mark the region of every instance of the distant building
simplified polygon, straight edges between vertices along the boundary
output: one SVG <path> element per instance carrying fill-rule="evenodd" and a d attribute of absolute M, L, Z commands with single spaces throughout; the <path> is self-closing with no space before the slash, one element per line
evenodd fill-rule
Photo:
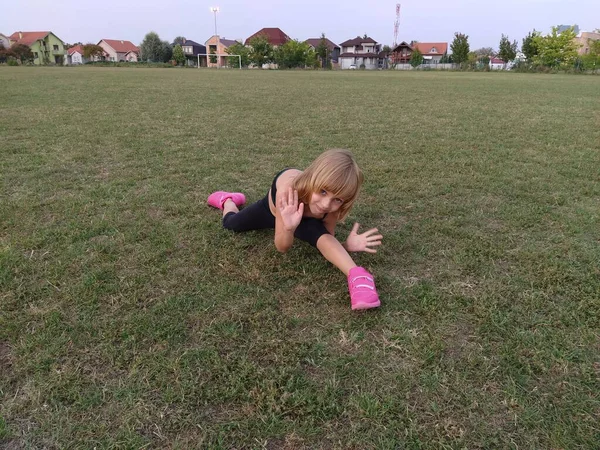
<path fill-rule="evenodd" d="M 221 38 L 217 35 L 214 35 L 205 42 L 206 53 L 208 53 L 207 62 L 207 67 L 224 67 L 228 66 L 229 57 L 225 56 L 229 47 L 236 44 L 240 44 L 240 42 L 233 40 Z M 213 53 L 221 56 L 209 56 Z"/>
<path fill-rule="evenodd" d="M 74 65 L 83 64 L 89 61 L 84 57 L 83 46 L 81 45 L 77 45 L 72 47 L 67 50 L 67 57 L 66 64 L 70 65 Z"/>
<path fill-rule="evenodd" d="M 118 62 L 122 61 L 131 62 L 137 62 L 139 57 L 140 52 L 139 48 L 129 41 L 125 40 L 102 39 L 97 45 L 103 48 L 106 55 L 104 59 L 108 61 Z"/>
<path fill-rule="evenodd" d="M 277 47 L 284 44 L 291 39 L 290 37 L 279 28 L 263 28 L 246 39 L 244 45 L 250 45 L 249 42 L 252 39 L 260 35 L 265 36 L 268 41 L 273 47 Z"/>
<path fill-rule="evenodd" d="M 575 40 L 578 46 L 578 51 L 579 55 L 584 55 L 589 54 L 590 50 L 590 44 L 594 41 L 600 40 L 600 33 L 594 32 L 582 32 L 579 36 L 575 38 Z"/>
<path fill-rule="evenodd" d="M 206 46 L 198 43 L 192 40 L 187 39 L 183 44 L 181 44 L 184 55 L 186 59 L 186 64 L 190 66 L 196 66 L 205 67 L 207 59 L 205 55 L 206 53 Z"/>
<path fill-rule="evenodd" d="M 580 31 L 580 29 L 578 25 L 576 24 L 574 25 L 559 25 L 557 26 L 559 34 L 563 32 L 568 30 L 568 29 L 573 27 L 574 29 L 575 34 L 578 35 Z"/>
<path fill-rule="evenodd" d="M 339 46 L 330 40 L 325 37 L 325 41 L 328 51 L 328 56 L 330 57 L 333 64 L 337 64 L 340 53 L 341 50 Z M 305 41 L 309 46 L 315 50 L 318 48 L 321 43 L 321 38 L 310 38 Z"/>
<path fill-rule="evenodd" d="M 9 48 L 11 44 L 9 38 L 3 34 L 0 33 L 0 46 L 4 47 L 5 48 Z"/>
<path fill-rule="evenodd" d="M 340 44 L 341 49 L 341 53 L 339 57 L 340 69 L 355 69 L 359 68 L 372 69 L 384 68 L 386 55 L 381 54 L 381 44 L 379 44 L 373 39 L 367 36 L 363 37 L 357 36 L 356 38 L 350 39 Z"/>
<path fill-rule="evenodd" d="M 66 53 L 64 46 L 64 42 L 53 33 L 49 31 L 33 32 L 23 32 L 19 31 L 12 34 L 9 38 L 11 46 L 15 44 L 22 44 L 30 47 L 34 57 L 34 64 L 38 65 L 51 64 L 63 65 Z"/>

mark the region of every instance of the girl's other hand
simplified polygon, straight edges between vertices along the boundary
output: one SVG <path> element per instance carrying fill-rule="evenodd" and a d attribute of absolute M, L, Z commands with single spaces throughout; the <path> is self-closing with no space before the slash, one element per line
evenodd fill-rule
<path fill-rule="evenodd" d="M 298 192 L 289 187 L 288 191 L 279 197 L 277 206 L 283 222 L 284 227 L 286 231 L 295 231 L 303 216 L 304 204 L 302 203 L 298 203 Z"/>
<path fill-rule="evenodd" d="M 349 252 L 355 252 L 362 251 L 370 253 L 375 253 L 378 251 L 374 247 L 378 246 L 382 244 L 381 239 L 384 237 L 380 234 L 378 234 L 378 228 L 372 228 L 361 234 L 358 235 L 359 223 L 355 223 L 346 241 L 346 247 Z"/>

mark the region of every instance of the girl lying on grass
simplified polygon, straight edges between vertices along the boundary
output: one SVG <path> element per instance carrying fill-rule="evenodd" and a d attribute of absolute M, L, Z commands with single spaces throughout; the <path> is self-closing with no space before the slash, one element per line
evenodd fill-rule
<path fill-rule="evenodd" d="M 295 237 L 307 242 L 318 249 L 325 258 L 343 272 L 347 277 L 352 310 L 380 307 L 380 302 L 372 275 L 365 269 L 356 265 L 349 253 L 362 251 L 376 254 L 375 247 L 381 245 L 382 236 L 375 227 L 358 235 L 359 224 L 355 223 L 346 241 L 342 243 L 335 238 L 335 225 L 347 216 L 355 201 L 363 181 L 363 175 L 349 150 L 333 149 L 323 153 L 304 171 L 293 169 L 284 169 L 275 176 L 270 189 L 264 198 L 240 211 L 238 208 L 245 204 L 245 194 L 220 191 L 212 193 L 208 198 L 208 204 L 223 211 L 223 227 L 238 232 L 262 229 L 275 229 L 274 243 L 279 252 L 287 252 L 291 247 Z"/>

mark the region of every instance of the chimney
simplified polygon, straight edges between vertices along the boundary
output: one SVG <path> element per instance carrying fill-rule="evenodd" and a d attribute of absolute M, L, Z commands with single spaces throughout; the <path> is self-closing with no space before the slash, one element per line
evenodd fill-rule
<path fill-rule="evenodd" d="M 19 39 L 22 39 L 23 35 L 22 36 L 22 32 L 19 32 Z"/>
<path fill-rule="evenodd" d="M 121 44 L 124 44 L 124 42 L 125 41 L 121 40 Z"/>

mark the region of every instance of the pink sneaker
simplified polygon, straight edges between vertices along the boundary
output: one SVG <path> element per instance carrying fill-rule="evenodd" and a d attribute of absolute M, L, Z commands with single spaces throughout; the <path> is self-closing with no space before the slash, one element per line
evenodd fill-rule
<path fill-rule="evenodd" d="M 235 203 L 237 207 L 244 205 L 246 201 L 244 193 L 233 193 L 222 191 L 218 191 L 213 193 L 208 197 L 207 201 L 209 205 L 221 210 L 223 209 L 223 204 L 227 199 L 231 199 Z"/>
<path fill-rule="evenodd" d="M 348 284 L 351 301 L 351 306 L 352 310 L 357 310 L 373 308 L 380 306 L 380 301 L 375 286 L 373 277 L 367 270 L 362 267 L 355 267 L 350 270 L 348 277 Z"/>

